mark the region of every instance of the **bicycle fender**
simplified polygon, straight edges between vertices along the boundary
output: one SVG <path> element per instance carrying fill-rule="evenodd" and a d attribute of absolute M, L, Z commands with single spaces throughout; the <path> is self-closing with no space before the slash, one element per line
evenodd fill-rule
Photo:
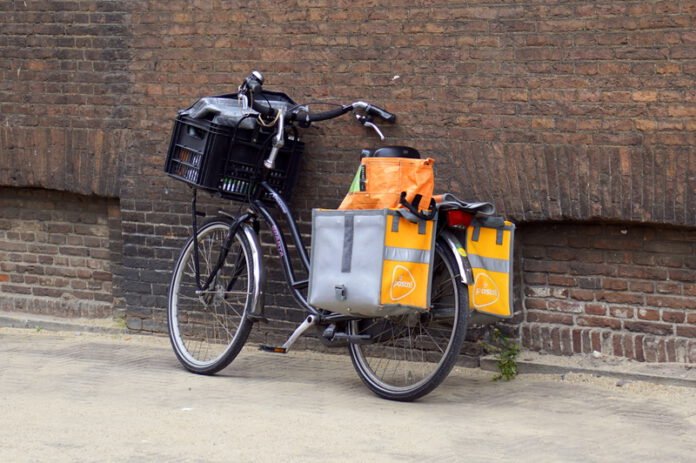
<path fill-rule="evenodd" d="M 474 282 L 473 272 L 464 247 L 456 236 L 452 233 L 446 230 L 443 230 L 440 235 L 445 241 L 456 260 L 461 280 L 462 283 L 466 285 L 472 285 Z"/>
<path fill-rule="evenodd" d="M 264 298 L 265 294 L 264 292 L 266 275 L 265 274 L 265 267 L 263 264 L 263 256 L 260 243 L 257 235 L 249 224 L 245 223 L 240 225 L 240 230 L 246 237 L 251 245 L 251 249 L 253 268 L 253 276 L 256 290 L 252 296 L 251 305 L 249 316 L 250 320 L 260 320 L 264 319 Z"/>
<path fill-rule="evenodd" d="M 265 294 L 264 292 L 266 276 L 262 250 L 257 234 L 252 226 L 247 222 L 250 216 L 247 214 L 237 217 L 225 210 L 218 210 L 220 214 L 232 220 L 231 228 L 237 228 L 237 233 L 243 233 L 250 244 L 251 249 L 252 269 L 256 290 L 251 297 L 251 307 L 247 317 L 253 322 L 265 320 L 264 311 L 265 304 L 264 300 Z"/>

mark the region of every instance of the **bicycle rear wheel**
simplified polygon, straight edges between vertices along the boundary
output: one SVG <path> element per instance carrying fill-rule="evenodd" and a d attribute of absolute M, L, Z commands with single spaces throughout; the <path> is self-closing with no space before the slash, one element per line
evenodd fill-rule
<path fill-rule="evenodd" d="M 372 336 L 372 342 L 367 344 L 350 344 L 349 349 L 353 364 L 364 383 L 377 395 L 390 400 L 407 401 L 415 400 L 431 392 L 446 378 L 456 362 L 466 335 L 469 311 L 467 287 L 461 282 L 454 259 L 445 244 L 438 240 L 436 244 L 431 301 L 433 307 L 428 313 L 369 319 L 363 319 L 350 322 L 349 333 L 361 335 L 368 334 Z"/>
<path fill-rule="evenodd" d="M 217 262 L 230 230 L 230 221 L 215 217 L 199 228 L 197 240 L 189 238 L 182 250 L 174 270 L 169 291 L 168 318 L 169 336 L 177 358 L 186 369 L 199 374 L 213 374 L 227 366 L 237 356 L 247 339 L 253 323 L 246 316 L 251 309 L 252 295 L 256 292 L 251 253 L 251 246 L 244 234 L 237 232 L 233 238 L 223 265 L 218 271 L 207 290 L 201 291 L 196 279 L 194 246 L 197 241 L 201 286 L 208 278 Z"/>

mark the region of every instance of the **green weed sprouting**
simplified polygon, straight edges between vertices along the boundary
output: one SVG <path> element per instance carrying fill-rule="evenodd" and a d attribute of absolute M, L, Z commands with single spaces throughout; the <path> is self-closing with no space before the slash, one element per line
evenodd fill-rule
<path fill-rule="evenodd" d="M 492 334 L 493 344 L 482 341 L 480 345 L 489 353 L 495 354 L 497 367 L 500 373 L 491 380 L 498 381 L 502 379 L 508 381 L 515 377 L 518 373 L 517 357 L 520 351 L 520 347 L 511 339 L 503 335 L 499 329 L 494 328 Z"/>

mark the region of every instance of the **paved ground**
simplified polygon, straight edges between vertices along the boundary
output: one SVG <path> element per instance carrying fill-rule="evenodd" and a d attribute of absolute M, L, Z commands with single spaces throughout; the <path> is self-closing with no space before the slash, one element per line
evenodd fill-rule
<path fill-rule="evenodd" d="M 346 355 L 325 355 L 296 351 L 284 356 L 246 349 L 228 369 L 213 377 L 196 376 L 180 369 L 166 339 L 119 334 L 4 328 L 0 331 L 0 462 L 315 462 L 335 461 L 502 462 L 696 462 L 696 389 L 585 374 L 524 374 L 509 383 L 490 382 L 493 373 L 476 369 L 458 368 L 439 389 L 419 402 L 408 404 L 389 402 L 373 396 L 360 382 Z"/>

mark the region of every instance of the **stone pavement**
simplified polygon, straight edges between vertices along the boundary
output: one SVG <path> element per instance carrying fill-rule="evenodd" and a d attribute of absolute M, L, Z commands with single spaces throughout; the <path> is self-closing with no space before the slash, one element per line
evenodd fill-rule
<path fill-rule="evenodd" d="M 696 392 L 688 378 L 669 384 L 606 376 L 595 366 L 582 373 L 561 373 L 557 364 L 545 374 L 526 373 L 509 382 L 491 382 L 493 372 L 458 367 L 441 387 L 421 401 L 407 405 L 378 399 L 363 386 L 346 356 L 293 351 L 286 355 L 267 354 L 249 347 L 222 373 L 209 378 L 188 373 L 179 366 L 165 337 L 136 336 L 113 327 L 40 323 L 12 314 L 0 316 L 0 378 L 0 462 L 93 462 L 370 461 L 567 462 L 696 461 Z M 24 328 L 8 328 L 11 323 Z"/>

